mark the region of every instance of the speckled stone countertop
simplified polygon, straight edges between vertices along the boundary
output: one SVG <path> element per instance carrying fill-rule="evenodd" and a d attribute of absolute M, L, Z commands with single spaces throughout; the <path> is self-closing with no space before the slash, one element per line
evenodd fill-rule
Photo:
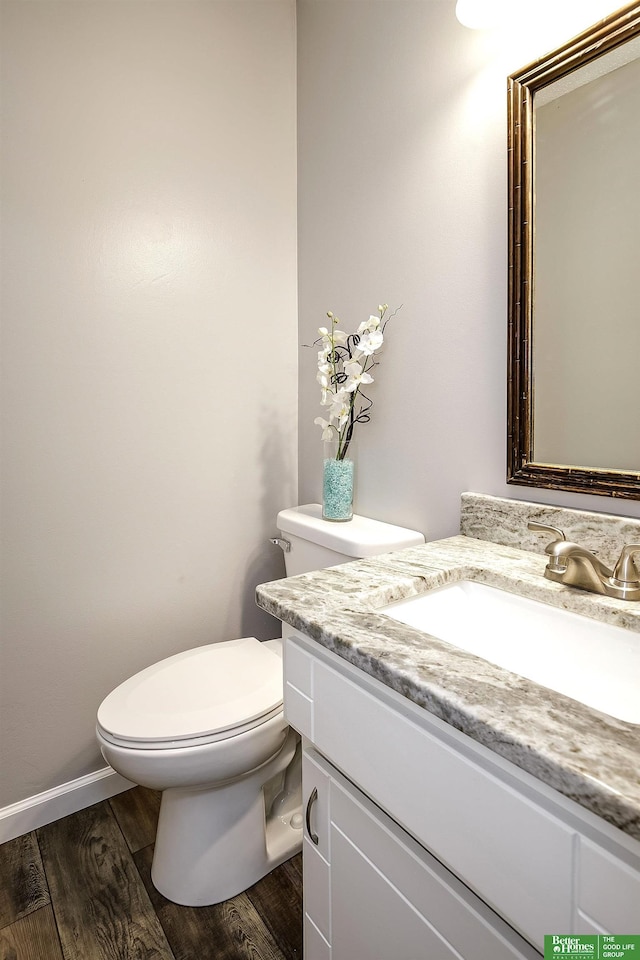
<path fill-rule="evenodd" d="M 385 605 L 457 579 L 474 579 L 632 630 L 640 643 L 640 603 L 613 600 L 548 581 L 542 577 L 547 557 L 510 546 L 463 535 L 404 550 L 258 586 L 257 603 L 264 609 L 514 764 L 635 838 L 640 839 L 640 726 L 618 720 L 376 612 Z"/>

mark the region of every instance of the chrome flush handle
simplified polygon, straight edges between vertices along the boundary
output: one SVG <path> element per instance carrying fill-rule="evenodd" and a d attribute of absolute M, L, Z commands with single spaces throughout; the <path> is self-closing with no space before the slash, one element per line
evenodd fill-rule
<path fill-rule="evenodd" d="M 270 542 L 275 545 L 278 546 L 286 553 L 290 552 L 291 548 L 291 542 L 283 538 L 269 538 Z"/>

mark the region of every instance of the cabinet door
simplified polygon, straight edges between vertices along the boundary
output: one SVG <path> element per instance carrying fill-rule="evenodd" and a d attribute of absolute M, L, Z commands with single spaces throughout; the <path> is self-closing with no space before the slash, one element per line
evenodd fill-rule
<path fill-rule="evenodd" d="M 535 960 L 540 955 L 446 869 L 306 743 L 303 758 L 303 795 L 306 801 L 304 850 L 305 960 L 460 960 Z"/>
<path fill-rule="evenodd" d="M 303 869 L 304 923 L 304 960 L 325 960 L 330 956 L 331 937 L 329 840 L 330 836 L 329 817 L 330 780 L 327 772 L 305 751 L 303 755 L 303 809 L 305 818 L 303 844 Z"/>
<path fill-rule="evenodd" d="M 391 960 L 510 960 L 539 958 L 539 954 L 496 916 L 463 885 L 361 794 L 350 786 L 332 778 L 330 787 L 331 915 L 331 960 Z"/>
<path fill-rule="evenodd" d="M 333 929 L 332 960 L 353 960 L 360 957 L 369 960 L 415 960 L 422 957 L 443 960 L 460 960 L 458 956 L 428 922 L 379 871 L 375 869 L 363 852 L 338 830 L 334 829 L 332 840 L 334 847 L 334 881 L 332 887 L 335 920 Z"/>

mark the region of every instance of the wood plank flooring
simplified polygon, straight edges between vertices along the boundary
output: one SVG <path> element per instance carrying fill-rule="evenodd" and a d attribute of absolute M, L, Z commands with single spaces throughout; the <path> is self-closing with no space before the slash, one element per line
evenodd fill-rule
<path fill-rule="evenodd" d="M 292 858 L 244 893 L 220 905 L 196 908 L 178 906 L 163 898 L 151 884 L 150 873 L 160 794 L 138 787 L 0 846 L 0 960 L 302 960 L 302 856 Z"/>

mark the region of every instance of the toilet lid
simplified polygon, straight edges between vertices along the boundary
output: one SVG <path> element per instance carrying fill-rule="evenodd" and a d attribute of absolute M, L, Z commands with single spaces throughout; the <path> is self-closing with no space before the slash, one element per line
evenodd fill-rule
<path fill-rule="evenodd" d="M 143 670 L 124 682 L 105 698 L 98 711 L 98 725 L 108 735 L 120 741 L 149 742 L 170 741 L 209 737 L 256 726 L 280 710 L 283 693 L 282 661 L 279 656 L 254 637 L 216 643 L 189 650 L 163 660 Z"/>

